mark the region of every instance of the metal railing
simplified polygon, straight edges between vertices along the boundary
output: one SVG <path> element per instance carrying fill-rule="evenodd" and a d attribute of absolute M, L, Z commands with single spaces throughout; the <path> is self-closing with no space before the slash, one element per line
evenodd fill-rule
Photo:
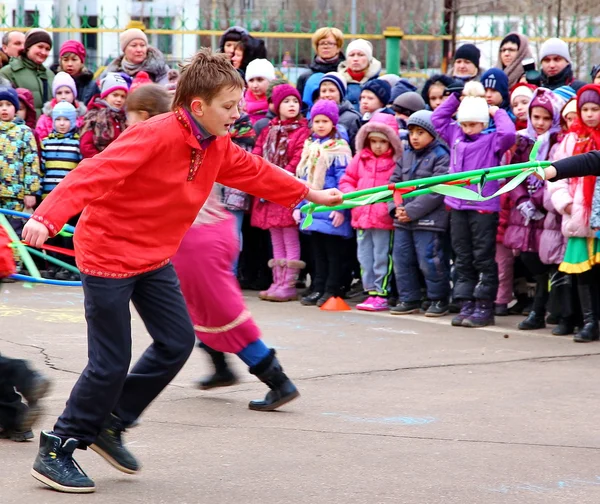
<path fill-rule="evenodd" d="M 314 54 L 310 40 L 312 33 L 322 26 L 337 26 L 348 40 L 359 37 L 370 40 L 374 47 L 374 55 L 384 63 L 388 72 L 399 72 L 408 77 L 424 77 L 440 69 L 446 55 L 442 53 L 442 41 L 452 41 L 451 48 L 462 42 L 473 42 L 479 45 L 493 64 L 499 41 L 510 31 L 517 31 L 526 35 L 534 46 L 555 33 L 556 28 L 549 27 L 547 16 L 463 16 L 458 19 L 455 34 L 449 33 L 449 28 L 439 19 L 433 19 L 426 16 L 418 20 L 409 14 L 402 27 L 384 27 L 381 11 L 375 15 L 360 14 L 355 35 L 350 33 L 351 21 L 349 12 L 337 20 L 331 11 L 325 13 L 313 12 L 303 17 L 300 11 L 291 14 L 280 11 L 276 16 L 265 10 L 259 13 L 250 11 L 237 12 L 231 9 L 226 17 L 218 10 L 193 17 L 183 8 L 174 11 L 168 6 L 157 15 L 152 5 L 147 12 L 137 13 L 152 44 L 165 53 L 171 64 L 186 58 L 201 45 L 214 45 L 227 26 L 241 25 L 247 28 L 253 36 L 265 39 L 271 61 L 282 69 L 302 68 L 310 62 Z M 118 5 L 113 13 L 107 13 L 102 6 L 96 15 L 89 14 L 86 7 L 79 14 L 68 8 L 60 20 L 53 8 L 44 12 L 38 10 L 14 12 L 10 23 L 4 4 L 0 8 L 0 30 L 27 30 L 32 27 L 41 27 L 55 34 L 58 42 L 71 38 L 79 38 L 89 50 L 88 65 L 93 69 L 103 65 L 118 53 L 118 34 L 129 26 L 132 18 L 124 15 Z M 561 37 L 572 45 L 572 52 L 578 57 L 575 64 L 587 68 L 596 62 L 600 34 L 598 18 L 574 16 L 562 22 Z"/>

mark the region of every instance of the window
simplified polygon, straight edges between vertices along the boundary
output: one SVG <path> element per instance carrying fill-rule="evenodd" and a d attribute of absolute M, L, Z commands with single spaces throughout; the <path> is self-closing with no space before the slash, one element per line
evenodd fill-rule
<path fill-rule="evenodd" d="M 81 41 L 86 48 L 87 51 L 93 50 L 97 50 L 98 46 L 98 33 L 83 33 Z M 98 16 L 81 16 L 80 19 L 80 26 L 83 28 L 98 28 Z"/>
<path fill-rule="evenodd" d="M 17 27 L 35 27 L 39 19 L 39 13 L 34 10 L 25 10 L 22 17 L 20 13 L 23 11 L 13 10 L 12 14 L 13 20 L 12 26 Z"/>
<path fill-rule="evenodd" d="M 242 11 L 250 11 L 254 10 L 255 6 L 255 4 L 254 0 L 240 0 L 240 7 Z"/>

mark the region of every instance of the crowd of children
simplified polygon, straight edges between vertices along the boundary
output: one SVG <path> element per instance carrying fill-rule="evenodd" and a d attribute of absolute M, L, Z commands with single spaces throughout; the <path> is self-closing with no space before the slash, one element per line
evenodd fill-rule
<path fill-rule="evenodd" d="M 234 215 L 241 254 L 234 262 L 234 272 L 244 286 L 248 272 L 270 270 L 270 280 L 259 292 L 260 299 L 280 302 L 300 299 L 301 304 L 321 306 L 332 297 L 349 295 L 359 289 L 364 297 L 356 307 L 367 312 L 388 310 L 395 315 L 422 313 L 435 318 L 453 312 L 452 325 L 476 328 L 494 324 L 496 315 L 524 314 L 518 328 L 531 331 L 555 324 L 553 335 L 576 333 L 575 341 L 598 340 L 600 311 L 594 282 L 600 251 L 596 252 L 596 229 L 600 227 L 600 192 L 592 175 L 555 183 L 543 182 L 532 176 L 511 192 L 479 202 L 432 194 L 340 211 L 316 214 L 305 230 L 299 207 L 294 211 L 225 186 L 221 191 L 224 207 Z M 495 67 L 481 74 L 480 80 L 433 75 L 419 92 L 407 80 L 391 75 L 381 75 L 369 43 L 360 39 L 348 45 L 348 61 L 338 71 L 310 76 L 302 97 L 295 87 L 279 78 L 263 48 L 243 30 L 230 29 L 222 39 L 223 50 L 247 82 L 238 120 L 229 128 L 233 143 L 279 166 L 316 189 L 338 188 L 347 193 L 395 182 L 526 161 L 537 141 L 537 161 L 552 161 L 596 149 L 600 141 L 600 87 L 593 83 L 576 90 L 567 85 L 550 88 L 537 86 Z M 103 152 L 136 118 L 137 111 L 125 107 L 132 90 L 151 81 L 140 75 L 134 79 L 119 73 L 107 73 L 84 103 L 78 97 L 85 91 L 89 96 L 90 82 L 80 82 L 86 51 L 70 40 L 61 51 L 61 66 L 52 83 L 52 96 L 37 119 L 29 90 L 0 87 L 2 188 L 0 203 L 7 208 L 31 212 L 81 160 Z M 42 274 L 48 278 L 77 279 L 72 273 L 47 267 Z M 370 69 L 359 76 L 353 69 L 354 58 L 366 58 Z M 488 181 L 483 188 L 484 196 L 494 195 L 505 181 Z M 67 239 L 59 238 L 62 247 L 73 247 Z M 19 231 L 21 219 L 10 219 Z M 296 289 L 301 283 L 307 288 L 301 295 Z"/>
<path fill-rule="evenodd" d="M 260 299 L 271 301 L 300 300 L 304 306 L 321 306 L 332 297 L 351 295 L 352 282 L 358 282 L 364 298 L 356 305 L 359 310 L 384 311 L 399 315 L 423 312 L 428 317 L 441 317 L 453 311 L 452 326 L 483 327 L 494 324 L 496 315 L 524 314 L 518 328 L 531 331 L 553 324 L 553 335 L 575 334 L 575 341 L 593 341 L 599 338 L 599 297 L 595 291 L 596 262 L 600 259 L 600 246 L 596 252 L 594 221 L 600 228 L 600 191 L 591 175 L 557 183 L 543 182 L 532 176 L 508 193 L 479 202 L 432 194 L 352 209 L 315 214 L 310 226 L 303 228 L 304 216 L 261 200 L 254 200 L 249 212 L 251 224 L 271 233 L 272 255 L 269 264 L 274 277 L 269 288 L 260 292 Z M 252 124 L 263 123 L 254 151 L 317 188 L 337 187 L 345 193 L 402 181 L 527 161 L 537 141 L 536 160 L 551 161 L 595 149 L 600 143 L 600 87 L 592 83 L 576 91 L 567 85 L 549 89 L 520 80 L 509 87 L 509 76 L 498 67 L 483 73 L 479 81 L 465 82 L 441 75 L 431 76 L 420 94 L 405 81 L 383 76 L 352 84 L 352 104 L 346 101 L 349 81 L 337 72 L 324 73 L 315 83 L 309 108 L 290 85 L 268 80 L 275 77 L 267 60 L 256 60 L 248 63 L 246 101 Z M 483 188 L 483 196 L 493 196 L 506 181 L 488 181 Z M 300 296 L 295 285 L 308 285 Z M 252 250 L 253 244 L 246 239 L 244 246 Z M 311 281 L 303 281 L 307 271 Z M 259 122 L 251 119 L 258 112 Z"/>

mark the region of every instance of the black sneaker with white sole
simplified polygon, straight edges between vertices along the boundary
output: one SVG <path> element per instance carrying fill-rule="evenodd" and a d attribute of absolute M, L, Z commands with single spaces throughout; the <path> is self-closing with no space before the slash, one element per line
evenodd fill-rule
<path fill-rule="evenodd" d="M 103 457 L 107 462 L 120 471 L 129 474 L 137 473 L 140 469 L 140 465 L 136 459 L 122 443 L 122 434 L 125 430 L 123 423 L 117 416 L 111 415 L 93 444 L 89 447 Z"/>
<path fill-rule="evenodd" d="M 449 305 L 447 301 L 443 300 L 433 300 L 425 313 L 425 317 L 441 317 L 449 313 Z"/>
<path fill-rule="evenodd" d="M 78 440 L 71 438 L 63 442 L 61 438 L 48 431 L 42 431 L 40 438 L 40 448 L 32 469 L 31 474 L 34 478 L 55 490 L 68 493 L 91 493 L 95 491 L 95 484 L 85 473 L 73 458 L 73 453 L 79 444 Z"/>

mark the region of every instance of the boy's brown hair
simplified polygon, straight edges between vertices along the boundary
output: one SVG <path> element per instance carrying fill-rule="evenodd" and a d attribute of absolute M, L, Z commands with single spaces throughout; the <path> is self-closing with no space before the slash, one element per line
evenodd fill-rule
<path fill-rule="evenodd" d="M 129 94 L 127 98 L 126 105 L 128 111 L 139 112 L 143 111 L 148 113 L 149 117 L 153 117 L 170 111 L 171 109 L 172 98 L 168 91 L 163 86 L 156 84 L 146 84 L 139 87 Z"/>
<path fill-rule="evenodd" d="M 201 48 L 188 63 L 181 65 L 181 74 L 174 97 L 172 108 L 188 106 L 194 98 L 201 98 L 209 104 L 221 90 L 229 88 L 244 89 L 245 83 L 242 77 L 232 65 L 227 55 L 220 53 L 213 53 L 210 48 Z"/>

